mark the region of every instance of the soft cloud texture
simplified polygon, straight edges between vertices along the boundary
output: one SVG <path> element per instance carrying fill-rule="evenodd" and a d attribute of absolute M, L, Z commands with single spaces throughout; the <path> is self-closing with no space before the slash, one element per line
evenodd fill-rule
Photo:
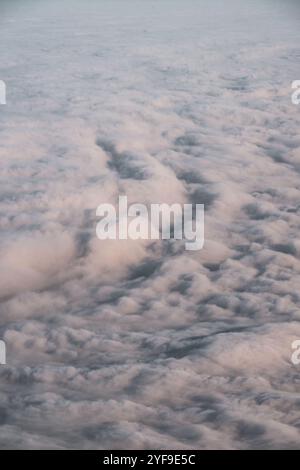
<path fill-rule="evenodd" d="M 185 0 L 139 1 L 29 0 L 25 2 L 2 1 L 0 7 L 0 78 L 7 83 L 7 105 L 0 108 L 0 152 L 1 170 L 0 201 L 0 297 L 1 301 L 0 336 L 7 344 L 7 366 L 0 366 L 0 448 L 111 448 L 227 448 L 295 448 L 299 446 L 299 370 L 291 364 L 291 341 L 300 338 L 300 193 L 299 178 L 300 166 L 299 107 L 291 105 L 291 82 L 299 77 L 299 5 L 292 1 Z M 120 194 L 127 194 L 129 202 L 204 203 L 206 207 L 205 248 L 190 254 L 179 241 L 99 241 L 95 234 L 97 206 L 102 202 L 116 203 Z"/>

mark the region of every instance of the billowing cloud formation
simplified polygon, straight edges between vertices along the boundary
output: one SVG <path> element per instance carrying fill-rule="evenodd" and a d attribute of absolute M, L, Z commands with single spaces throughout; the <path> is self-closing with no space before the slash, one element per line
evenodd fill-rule
<path fill-rule="evenodd" d="M 102 2 L 33 0 L 29 2 L 1 2 L 0 77 L 7 83 L 7 105 L 0 109 L 1 202 L 0 291 L 1 305 L 0 336 L 7 344 L 7 366 L 0 366 L 0 448 L 296 448 L 299 444 L 299 371 L 291 362 L 291 342 L 300 338 L 299 314 L 300 256 L 300 166 L 299 107 L 291 105 L 291 82 L 298 78 L 299 6 L 294 2 L 236 1 L 216 1 Z M 101 242 L 95 237 L 96 209 L 101 202 L 116 203 L 120 194 L 126 194 L 130 202 L 204 203 L 206 207 L 205 247 L 201 252 L 186 252 L 180 242 L 120 241 Z"/>

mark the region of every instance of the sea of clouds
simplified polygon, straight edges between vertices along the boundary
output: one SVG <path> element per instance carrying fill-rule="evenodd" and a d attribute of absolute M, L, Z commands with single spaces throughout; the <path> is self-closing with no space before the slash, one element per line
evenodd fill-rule
<path fill-rule="evenodd" d="M 0 77 L 7 85 L 7 106 L 0 106 L 0 337 L 7 345 L 7 366 L 0 366 L 0 448 L 33 449 L 227 448 L 296 448 L 300 441 L 300 368 L 291 364 L 291 343 L 300 337 L 300 107 L 291 103 L 291 82 L 300 78 L 300 7 L 297 1 L 239 0 L 27 0 L 0 1 Z M 101 203 L 116 203 L 120 194 L 126 194 L 130 203 L 205 203 L 205 245 L 203 250 L 189 253 L 178 241 L 99 241 L 96 236 L 96 207 Z"/>

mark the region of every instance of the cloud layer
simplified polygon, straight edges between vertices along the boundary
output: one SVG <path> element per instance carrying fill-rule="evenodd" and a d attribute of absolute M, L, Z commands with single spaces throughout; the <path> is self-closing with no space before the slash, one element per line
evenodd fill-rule
<path fill-rule="evenodd" d="M 1 243 L 0 248 L 0 336 L 7 344 L 7 366 L 0 366 L 0 448 L 107 448 L 111 449 L 150 448 L 296 448 L 299 444 L 299 371 L 291 363 L 291 342 L 300 338 L 300 191 L 299 178 L 300 166 L 299 107 L 291 105 L 291 82 L 299 78 L 299 7 L 296 2 L 238 1 L 192 1 L 123 1 L 101 2 L 32 0 L 27 2 L 0 2 L 0 78 L 7 83 L 7 105 L 0 108 L 0 157 L 1 165 L 0 210 Z M 196 202 L 206 204 L 205 248 L 193 254 L 176 241 L 99 241 L 95 234 L 97 206 L 102 202 L 116 203 L 120 194 L 126 194 L 130 202 L 151 203 Z"/>

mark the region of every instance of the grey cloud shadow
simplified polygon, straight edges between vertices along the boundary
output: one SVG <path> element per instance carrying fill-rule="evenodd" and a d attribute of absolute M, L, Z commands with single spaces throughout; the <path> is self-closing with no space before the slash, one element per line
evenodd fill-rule
<path fill-rule="evenodd" d="M 115 171 L 121 179 L 145 180 L 149 178 L 148 172 L 135 155 L 128 152 L 117 152 L 115 145 L 111 142 L 104 140 L 98 138 L 96 142 L 97 146 L 103 150 L 109 157 L 108 166 L 111 170 Z"/>
<path fill-rule="evenodd" d="M 195 204 L 204 204 L 205 208 L 205 210 L 209 210 L 213 205 L 214 202 L 217 198 L 217 194 L 213 192 L 209 189 L 209 185 L 203 185 L 191 191 L 189 195 L 189 199 L 190 203 Z"/>
<path fill-rule="evenodd" d="M 162 264 L 162 261 L 152 260 L 154 259 L 148 259 L 142 263 L 138 266 L 135 266 L 131 268 L 128 278 L 129 281 L 132 281 L 140 279 L 147 279 L 151 277 L 155 274 L 156 274 Z"/>

